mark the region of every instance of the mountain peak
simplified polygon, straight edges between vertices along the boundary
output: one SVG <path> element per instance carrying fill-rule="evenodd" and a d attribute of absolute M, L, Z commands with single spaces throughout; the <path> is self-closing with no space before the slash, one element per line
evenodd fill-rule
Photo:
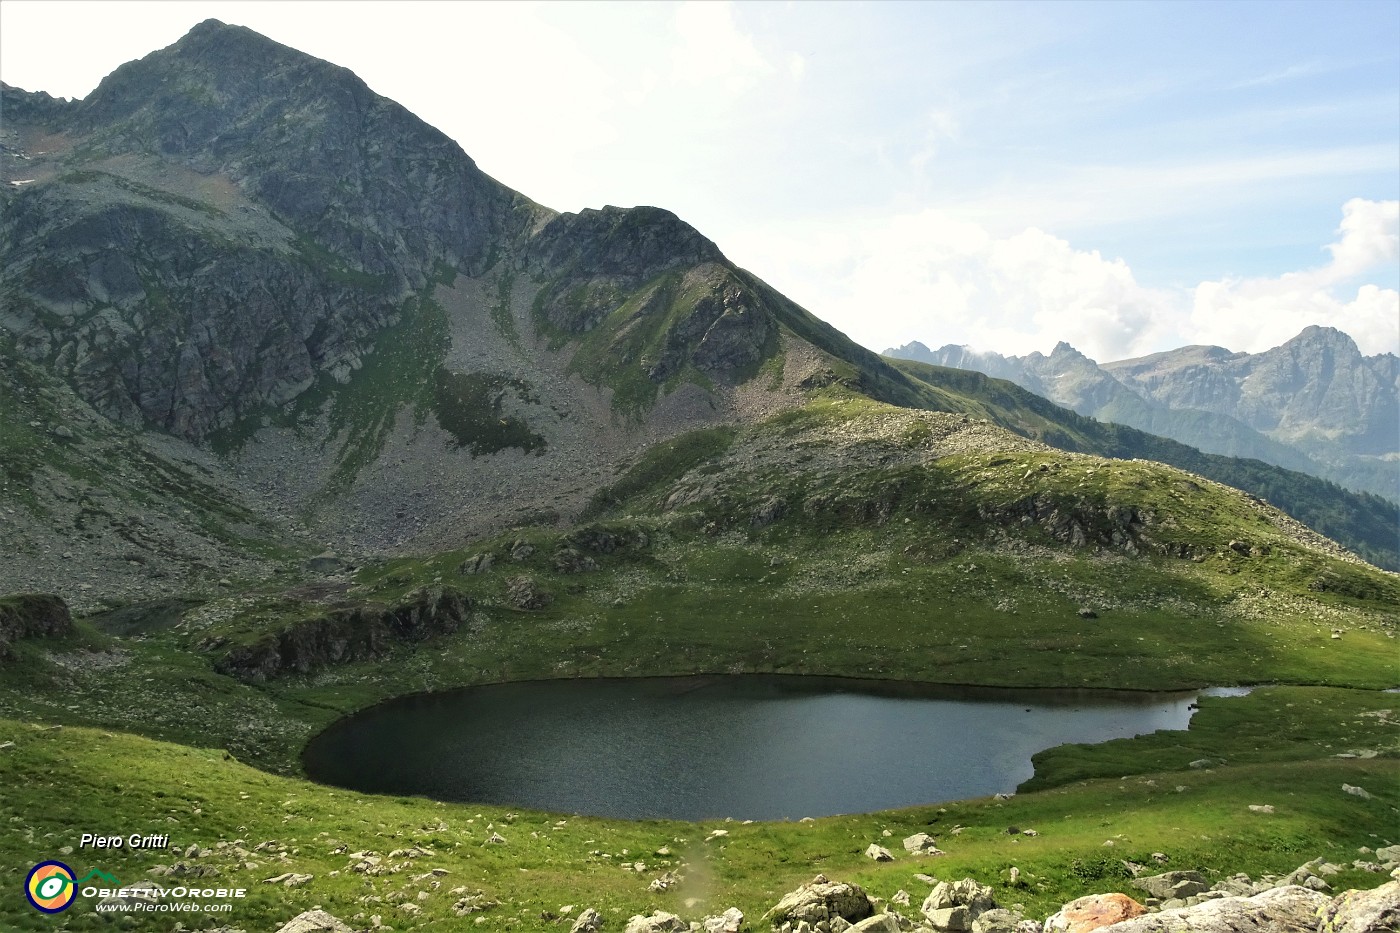
<path fill-rule="evenodd" d="M 1066 341 L 1060 341 L 1055 346 L 1050 354 L 1050 358 L 1059 360 L 1074 359 L 1081 359 L 1086 360 L 1089 358 Z"/>
<path fill-rule="evenodd" d="M 1306 327 L 1297 335 L 1283 344 L 1284 347 L 1324 346 L 1342 349 L 1349 348 L 1359 354 L 1359 349 L 1351 336 L 1334 327 L 1322 325 L 1311 325 Z"/>

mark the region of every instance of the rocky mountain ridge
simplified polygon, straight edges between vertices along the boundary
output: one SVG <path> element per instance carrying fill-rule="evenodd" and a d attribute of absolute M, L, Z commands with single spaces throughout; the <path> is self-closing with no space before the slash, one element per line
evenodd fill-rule
<path fill-rule="evenodd" d="M 6 477 L 0 495 L 19 544 L 0 567 L 19 586 L 58 591 L 82 608 L 200 585 L 238 586 L 264 577 L 281 562 L 330 548 L 357 555 L 450 548 L 509 526 L 568 522 L 652 446 L 694 428 L 761 421 L 837 387 L 892 404 L 990 417 L 999 426 L 1053 443 L 1065 433 L 1049 413 L 1028 429 L 1018 417 L 912 376 L 871 353 L 727 260 L 713 243 L 667 210 L 639 206 L 558 214 L 489 179 L 452 140 L 370 89 L 351 72 L 212 19 L 169 47 L 121 67 L 81 102 L 0 87 L 0 389 L 17 404 L 0 418 Z M 1364 515 L 1365 503 L 1344 501 L 1343 514 Z"/>
<path fill-rule="evenodd" d="M 1036 352 L 1020 358 L 950 344 L 933 351 L 918 341 L 885 351 L 887 356 L 976 371 L 1006 379 L 1085 415 L 1169 437 L 1211 453 L 1254 459 L 1325 478 L 1351 488 L 1400 501 L 1400 360 L 1390 353 L 1364 357 L 1349 336 L 1335 329 L 1313 326 L 1277 348 L 1257 354 L 1236 353 L 1217 347 L 1186 347 L 1141 358 L 1099 364 L 1062 341 L 1047 355 Z"/>

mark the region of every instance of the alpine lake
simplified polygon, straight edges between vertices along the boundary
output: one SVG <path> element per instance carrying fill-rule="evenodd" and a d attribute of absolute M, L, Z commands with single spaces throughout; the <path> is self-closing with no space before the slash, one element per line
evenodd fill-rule
<path fill-rule="evenodd" d="M 622 818 L 786 820 L 873 811 L 1012 792 L 1033 774 L 1032 755 L 1047 748 L 1187 728 L 1198 695 L 1241 695 L 1247 687 L 1173 693 L 1053 689 L 1021 690 L 782 675 L 726 675 L 665 678 L 562 680 L 507 683 L 396 698 L 341 720 L 311 740 L 302 757 L 307 773 L 315 781 L 360 791 Z"/>

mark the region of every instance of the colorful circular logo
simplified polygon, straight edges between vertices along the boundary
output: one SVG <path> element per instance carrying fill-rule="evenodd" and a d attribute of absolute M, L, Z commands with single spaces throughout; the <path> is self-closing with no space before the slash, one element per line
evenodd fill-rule
<path fill-rule="evenodd" d="M 62 862 L 54 861 L 46 861 L 38 864 L 30 871 L 26 879 L 25 893 L 31 905 L 41 912 L 52 914 L 61 912 L 70 906 L 76 895 L 75 877 L 71 868 Z"/>

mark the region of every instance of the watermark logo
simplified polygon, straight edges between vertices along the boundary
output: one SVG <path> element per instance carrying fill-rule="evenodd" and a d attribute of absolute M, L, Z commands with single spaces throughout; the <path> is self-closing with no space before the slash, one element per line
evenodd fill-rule
<path fill-rule="evenodd" d="M 66 864 L 56 861 L 46 861 L 33 866 L 26 879 L 25 890 L 27 899 L 34 908 L 46 914 L 60 913 L 71 905 L 77 893 L 77 886 L 73 870 Z"/>

